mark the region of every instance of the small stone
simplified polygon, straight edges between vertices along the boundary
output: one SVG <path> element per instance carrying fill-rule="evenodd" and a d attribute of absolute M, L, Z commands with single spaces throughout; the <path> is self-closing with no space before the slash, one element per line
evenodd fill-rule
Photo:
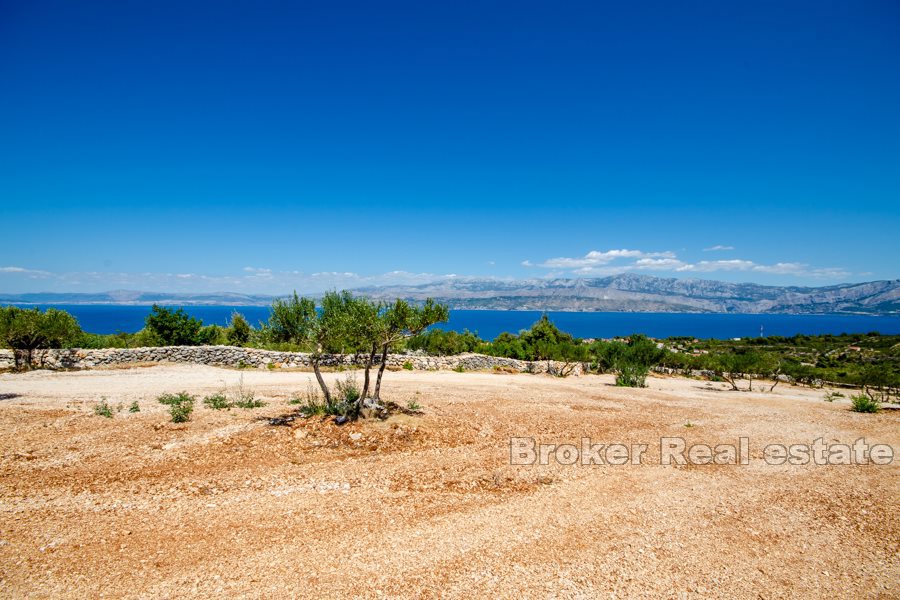
<path fill-rule="evenodd" d="M 363 438 L 362 433 L 357 432 L 349 434 L 350 439 L 354 441 L 358 441 Z"/>

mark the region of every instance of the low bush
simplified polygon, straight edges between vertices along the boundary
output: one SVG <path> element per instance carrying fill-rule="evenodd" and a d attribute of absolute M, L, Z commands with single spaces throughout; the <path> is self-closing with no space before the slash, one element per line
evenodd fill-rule
<path fill-rule="evenodd" d="M 311 380 L 308 384 L 306 393 L 304 397 L 297 396 L 291 400 L 291 403 L 302 405 L 300 411 L 305 417 L 316 416 L 346 416 L 350 407 L 345 401 L 332 399 L 331 403 L 326 401 L 313 386 Z"/>
<path fill-rule="evenodd" d="M 851 398 L 851 410 L 855 412 L 866 413 L 876 413 L 880 411 L 880 407 L 879 402 L 864 394 L 859 394 Z"/>
<path fill-rule="evenodd" d="M 233 406 L 228 400 L 226 396 L 222 391 L 208 396 L 203 399 L 203 403 L 210 409 L 217 410 L 229 409 Z"/>
<path fill-rule="evenodd" d="M 181 423 L 189 421 L 191 414 L 193 411 L 193 401 L 179 404 L 174 404 L 170 406 L 170 415 L 173 423 Z"/>
<path fill-rule="evenodd" d="M 413 370 L 414 368 L 413 364 L 409 361 L 405 361 L 401 367 L 405 370 Z"/>
<path fill-rule="evenodd" d="M 641 388 L 646 387 L 646 379 L 650 369 L 646 365 L 635 363 L 622 361 L 617 366 L 615 372 L 615 382 L 616 386 Z"/>
<path fill-rule="evenodd" d="M 140 407 L 138 401 L 133 401 L 129 407 L 129 412 L 132 413 L 136 413 L 140 412 Z"/>
<path fill-rule="evenodd" d="M 94 406 L 94 413 L 99 416 L 107 418 L 113 418 L 113 414 L 112 410 L 107 401 L 105 397 L 102 397 L 100 403 Z"/>
<path fill-rule="evenodd" d="M 355 373 L 351 372 L 346 375 L 343 379 L 336 382 L 336 395 L 338 399 L 349 405 L 358 401 L 361 395 L 361 391 Z"/>
<path fill-rule="evenodd" d="M 265 402 L 255 398 L 254 391 L 245 389 L 242 375 L 240 378 L 235 394 L 235 398 L 231 403 L 232 406 L 245 409 L 253 409 L 265 406 Z"/>
<path fill-rule="evenodd" d="M 181 392 L 176 394 L 164 394 L 158 397 L 157 401 L 164 405 L 168 405 L 172 423 L 181 423 L 189 421 L 194 408 L 195 397 L 190 395 L 185 392 Z"/>
<path fill-rule="evenodd" d="M 195 398 L 185 392 L 181 392 L 176 394 L 168 393 L 160 395 L 157 399 L 159 403 L 170 406 L 187 402 L 193 403 Z"/>

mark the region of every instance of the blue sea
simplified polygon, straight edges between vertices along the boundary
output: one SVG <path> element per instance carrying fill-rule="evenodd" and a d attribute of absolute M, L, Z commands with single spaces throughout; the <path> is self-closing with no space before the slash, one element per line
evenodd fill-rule
<path fill-rule="evenodd" d="M 900 316 L 812 315 L 704 314 L 595 312 L 548 312 L 550 319 L 562 330 L 582 338 L 605 338 L 641 333 L 652 337 L 689 336 L 700 338 L 728 338 L 773 335 L 862 333 L 876 331 L 885 334 L 900 334 Z M 448 323 L 437 325 L 443 329 L 462 331 L 466 329 L 476 332 L 484 339 L 492 339 L 504 331 L 515 333 L 527 328 L 541 316 L 541 311 L 453 310 Z M 85 331 L 96 333 L 136 332 L 143 327 L 145 318 L 150 311 L 150 306 L 79 305 L 52 305 L 74 314 Z M 226 325 L 233 311 L 241 312 L 253 326 L 268 319 L 270 308 L 257 306 L 188 306 L 184 311 L 208 324 Z"/>

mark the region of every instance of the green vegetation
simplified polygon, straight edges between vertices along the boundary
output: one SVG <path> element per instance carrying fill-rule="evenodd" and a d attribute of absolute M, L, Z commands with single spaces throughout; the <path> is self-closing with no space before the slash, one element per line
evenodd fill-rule
<path fill-rule="evenodd" d="M 113 413 L 111 408 L 108 403 L 106 398 L 102 397 L 100 402 L 94 406 L 94 413 L 99 416 L 107 418 L 113 418 Z"/>
<path fill-rule="evenodd" d="M 318 302 L 295 295 L 274 301 L 269 321 L 254 329 L 240 313 L 233 313 L 228 327 L 208 326 L 181 310 L 154 306 L 142 332 L 101 335 L 82 332 L 75 318 L 63 311 L 0 307 L 0 345 L 14 349 L 17 367 L 29 367 L 42 359 L 35 351 L 50 348 L 88 348 L 168 345 L 229 344 L 268 349 L 311 352 L 312 366 L 325 402 L 331 401 L 331 392 L 321 375 L 322 361 L 330 354 L 353 354 L 359 357 L 363 378 L 356 404 L 357 411 L 365 398 L 379 399 L 387 354 L 395 350 L 445 356 L 471 352 L 529 361 L 552 361 L 547 371 L 560 377 L 570 374 L 580 364 L 587 371 L 615 374 L 618 386 L 643 386 L 651 369 L 728 382 L 733 390 L 752 390 L 758 379 L 766 379 L 769 392 L 782 381 L 817 387 L 829 384 L 856 387 L 874 401 L 885 402 L 900 397 L 900 335 L 863 334 L 775 336 L 726 340 L 677 337 L 657 341 L 638 335 L 612 340 L 580 340 L 560 330 L 544 315 L 528 329 L 515 333 L 504 332 L 490 342 L 467 330 L 461 333 L 428 328 L 448 318 L 448 308 L 429 300 L 419 307 L 400 300 L 393 303 L 375 302 L 344 291 L 328 293 Z M 255 406 L 256 400 L 238 399 L 245 406 Z M 412 361 L 405 361 L 403 369 L 412 369 Z M 370 371 L 378 364 L 374 378 Z"/>
<path fill-rule="evenodd" d="M 348 405 L 352 405 L 361 399 L 361 390 L 357 380 L 355 374 L 351 372 L 346 375 L 342 380 L 338 380 L 335 385 L 338 399 L 342 401 Z"/>
<path fill-rule="evenodd" d="M 471 352 L 478 352 L 486 343 L 475 334 L 466 330 L 462 333 L 437 329 L 431 329 L 419 335 L 411 338 L 406 344 L 406 349 L 413 351 L 422 351 L 427 354 L 437 356 L 445 356 Z"/>
<path fill-rule="evenodd" d="M 191 317 L 181 308 L 173 310 L 154 304 L 151 309 L 151 314 L 146 317 L 145 324 L 145 335 L 158 342 L 154 345 L 186 346 L 216 344 L 226 338 L 226 330 L 216 325 L 204 326 L 201 320 Z"/>
<path fill-rule="evenodd" d="M 844 397 L 844 394 L 837 392 L 831 391 L 833 392 L 827 392 L 824 396 L 824 400 L 827 402 L 833 402 L 838 399 Z"/>
<path fill-rule="evenodd" d="M 225 335 L 228 345 L 237 346 L 246 346 L 250 341 L 252 333 L 252 329 L 244 316 L 237 312 L 233 312 L 231 318 L 231 320 Z"/>
<path fill-rule="evenodd" d="M 194 405 L 195 397 L 190 395 L 185 392 L 181 392 L 176 394 L 163 394 L 156 399 L 160 404 L 168 405 L 172 423 L 181 423 L 189 421 Z"/>
<path fill-rule="evenodd" d="M 130 413 L 136 413 L 140 412 L 140 407 L 138 401 L 134 401 L 130 404 L 129 409 L 128 409 Z"/>
<path fill-rule="evenodd" d="M 622 342 L 618 341 L 606 342 L 595 342 L 592 349 L 599 365 L 606 365 L 615 375 L 616 386 L 631 387 L 645 387 L 650 368 L 660 363 L 666 351 L 658 347 L 657 343 L 642 335 L 635 335 Z"/>
<path fill-rule="evenodd" d="M 70 314 L 64 311 L 50 308 L 43 312 L 37 308 L 23 309 L 13 306 L 0 307 L 0 344 L 14 350 L 16 368 L 30 368 L 33 363 L 33 351 L 42 349 L 67 347 L 81 338 L 82 332 L 76 319 Z"/>
<path fill-rule="evenodd" d="M 310 380 L 304 397 L 296 397 L 289 402 L 301 405 L 300 413 L 307 417 L 314 416 L 346 416 L 349 409 L 348 405 L 341 400 L 332 399 L 328 401 L 321 397 Z"/>
<path fill-rule="evenodd" d="M 865 394 L 861 394 L 851 397 L 851 410 L 855 412 L 866 413 L 876 413 L 880 411 L 880 406 L 878 401 Z"/>
<path fill-rule="evenodd" d="M 222 410 L 229 409 L 233 406 L 228 400 L 224 392 L 219 392 L 206 396 L 203 400 L 203 404 L 209 408 L 215 410 Z"/>

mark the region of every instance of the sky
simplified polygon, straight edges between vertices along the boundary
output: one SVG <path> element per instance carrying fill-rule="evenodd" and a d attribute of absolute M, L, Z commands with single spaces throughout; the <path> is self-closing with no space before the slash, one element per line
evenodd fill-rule
<path fill-rule="evenodd" d="M 139 290 L 148 291 L 278 293 L 468 277 L 504 278 L 597 277 L 625 272 L 782 285 L 818 285 L 900 278 L 900 3 L 889 1 L 615 2 L 191 2 L 0 1 L 0 292 Z"/>

